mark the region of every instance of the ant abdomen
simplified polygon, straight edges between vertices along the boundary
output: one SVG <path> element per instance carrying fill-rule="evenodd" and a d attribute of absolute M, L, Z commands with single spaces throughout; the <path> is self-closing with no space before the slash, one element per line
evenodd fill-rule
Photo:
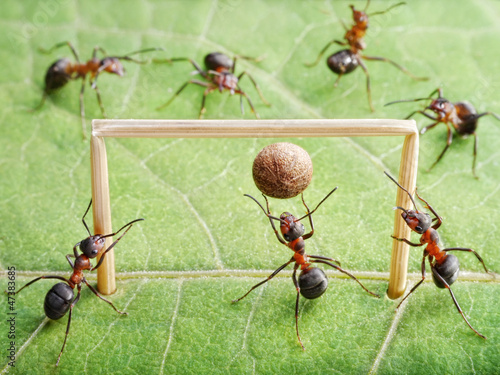
<path fill-rule="evenodd" d="M 476 130 L 478 121 L 477 112 L 474 106 L 468 102 L 464 101 L 465 102 L 460 102 L 454 103 L 454 107 L 456 111 L 457 115 L 461 121 L 460 126 L 457 127 L 457 133 L 463 136 L 471 134 Z"/>
<path fill-rule="evenodd" d="M 209 70 L 213 70 L 215 71 L 220 68 L 224 68 L 228 70 L 231 70 L 233 66 L 233 60 L 226 55 L 219 52 L 214 52 L 205 56 L 204 62 L 207 69 Z"/>
<path fill-rule="evenodd" d="M 335 73 L 339 75 L 347 74 L 351 72 L 357 68 L 359 64 L 358 58 L 357 58 L 356 54 L 349 49 L 345 49 L 339 51 L 332 55 L 327 59 L 327 64 L 330 69 Z"/>
<path fill-rule="evenodd" d="M 301 295 L 305 298 L 310 299 L 314 299 L 320 297 L 327 289 L 328 285 L 328 281 L 327 277 L 322 269 L 315 267 L 307 268 L 300 273 L 298 281 Z"/>
<path fill-rule="evenodd" d="M 45 91 L 48 92 L 58 89 L 62 87 L 69 82 L 72 78 L 70 74 L 68 74 L 67 69 L 71 64 L 71 61 L 67 58 L 63 58 L 58 60 L 51 65 L 48 69 L 45 78 Z"/>
<path fill-rule="evenodd" d="M 65 283 L 60 283 L 56 284 L 47 292 L 44 303 L 44 308 L 46 316 L 51 319 L 56 320 L 62 318 L 67 312 L 69 308 L 74 297 L 74 293 L 72 288 Z"/>
<path fill-rule="evenodd" d="M 434 265 L 434 268 L 442 278 L 446 281 L 449 286 L 454 283 L 457 279 L 459 274 L 459 261 L 457 257 L 451 254 L 447 254 L 447 255 L 443 263 Z M 432 275 L 435 285 L 440 288 L 445 288 L 445 286 L 441 280 L 437 279 L 433 273 Z"/>

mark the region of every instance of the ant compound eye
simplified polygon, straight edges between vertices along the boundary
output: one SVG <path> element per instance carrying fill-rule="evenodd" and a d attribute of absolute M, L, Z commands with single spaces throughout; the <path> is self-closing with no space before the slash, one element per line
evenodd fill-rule
<path fill-rule="evenodd" d="M 422 227 L 420 226 L 416 226 L 415 230 L 419 232 L 422 231 Z"/>

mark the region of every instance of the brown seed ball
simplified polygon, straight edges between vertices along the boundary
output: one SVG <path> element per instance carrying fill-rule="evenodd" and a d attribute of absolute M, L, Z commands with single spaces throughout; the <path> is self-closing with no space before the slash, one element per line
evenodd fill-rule
<path fill-rule="evenodd" d="M 275 198 L 284 199 L 295 197 L 306 189 L 312 178 L 313 168 L 311 159 L 308 153 L 300 147 L 295 144 L 284 142 L 269 145 L 262 149 L 255 159 L 253 165 L 253 175 L 254 181 L 258 189 L 267 196 Z"/>

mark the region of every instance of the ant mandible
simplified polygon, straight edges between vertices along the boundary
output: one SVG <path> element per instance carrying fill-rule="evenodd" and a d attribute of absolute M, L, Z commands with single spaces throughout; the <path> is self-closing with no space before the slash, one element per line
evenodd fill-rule
<path fill-rule="evenodd" d="M 40 109 L 49 95 L 55 91 L 66 85 L 69 81 L 73 81 L 82 78 L 82 84 L 79 98 L 80 104 L 80 112 L 83 138 L 86 138 L 85 116 L 84 103 L 83 98 L 87 75 L 90 75 L 89 83 L 95 91 L 97 96 L 97 100 L 104 118 L 107 118 L 97 83 L 97 79 L 100 73 L 105 72 L 122 76 L 126 72 L 120 60 L 130 61 L 140 64 L 144 64 L 148 62 L 134 59 L 131 56 L 136 54 L 158 50 L 163 50 L 160 48 L 148 48 L 132 52 L 123 56 L 107 56 L 104 50 L 100 47 L 96 46 L 93 50 L 92 58 L 86 62 L 81 63 L 75 48 L 68 40 L 55 45 L 48 50 L 40 49 L 41 53 L 50 53 L 54 50 L 65 46 L 69 47 L 76 61 L 74 62 L 67 58 L 61 58 L 56 61 L 49 67 L 45 76 L 45 86 L 41 102 L 33 111 Z M 101 59 L 97 58 L 97 52 L 101 52 L 105 56 Z"/>
<path fill-rule="evenodd" d="M 136 222 L 144 220 L 142 218 L 134 220 L 125 225 L 116 232 L 111 234 L 103 235 L 98 234 L 92 235 L 85 221 L 85 217 L 91 207 L 92 199 L 81 220 L 90 236 L 76 244 L 73 248 L 73 254 L 66 255 L 66 258 L 73 270 L 71 276 L 67 279 L 61 276 L 53 275 L 40 276 L 29 282 L 16 292 L 8 292 L 7 294 L 16 294 L 20 292 L 25 288 L 42 279 L 57 279 L 63 281 L 54 285 L 46 295 L 44 303 L 44 310 L 47 317 L 54 320 L 62 318 L 69 309 L 69 314 L 65 337 L 61 350 L 57 359 L 56 366 L 58 366 L 60 360 L 66 343 L 70 327 L 73 308 L 80 299 L 82 282 L 86 284 L 95 295 L 107 303 L 118 313 L 126 316 L 128 313 L 119 311 L 111 302 L 100 295 L 96 289 L 89 284 L 83 274 L 84 270 L 92 271 L 100 267 L 105 257 L 106 253 L 112 249 Z M 106 238 L 114 236 L 119 233 L 126 228 L 127 228 L 121 236 L 110 245 L 107 249 L 103 251 Z M 103 253 L 97 264 L 93 268 L 90 260 L 96 257 L 99 253 Z M 77 296 L 74 297 L 74 288 L 77 287 Z M 74 264 L 70 258 L 75 258 Z M 78 254 L 78 247 L 82 254 Z"/>
<path fill-rule="evenodd" d="M 320 263 L 328 265 L 345 274 L 357 282 L 365 291 L 374 296 L 379 298 L 380 296 L 370 291 L 354 276 L 349 272 L 340 267 L 340 262 L 332 258 L 316 255 L 309 255 L 305 253 L 305 245 L 304 240 L 309 239 L 314 233 L 314 228 L 312 215 L 324 201 L 328 199 L 337 189 L 336 186 L 326 197 L 322 199 L 315 209 L 311 211 L 305 202 L 302 193 L 302 200 L 307 212 L 305 215 L 298 219 L 289 212 L 283 212 L 279 218 L 271 215 L 269 204 L 267 197 L 263 195 L 266 202 L 267 210 L 253 197 L 247 194 L 244 195 L 255 201 L 269 219 L 271 225 L 279 241 L 291 249 L 294 253 L 291 259 L 277 269 L 266 279 L 253 286 L 248 292 L 241 297 L 231 302 L 236 303 L 244 298 L 255 289 L 270 280 L 291 263 L 295 262 L 292 277 L 297 293 L 295 309 L 296 335 L 303 350 L 306 350 L 300 338 L 298 324 L 299 302 L 300 295 L 308 299 L 314 299 L 320 297 L 326 290 L 328 286 L 328 280 L 324 272 L 319 268 L 312 266 L 312 263 Z M 304 234 L 306 228 L 300 221 L 308 216 L 311 229 L 310 233 Z M 279 221 L 280 225 L 281 237 L 274 224 L 273 220 Z M 296 274 L 299 267 L 301 271 L 297 280 Z"/>
<path fill-rule="evenodd" d="M 423 110 L 416 110 L 405 118 L 410 119 L 414 114 L 419 113 L 434 121 L 434 122 L 421 129 L 420 134 L 423 134 L 440 123 L 446 124 L 447 130 L 447 142 L 445 147 L 437 159 L 428 170 L 429 171 L 440 161 L 448 149 L 452 142 L 453 136 L 451 125 L 458 135 L 463 137 L 474 136 L 473 160 L 472 167 L 473 177 L 478 178 L 475 172 L 478 140 L 476 131 L 479 118 L 490 114 L 500 121 L 500 116 L 492 112 L 485 112 L 478 114 L 473 105 L 465 101 L 461 102 L 452 103 L 442 96 L 442 89 L 438 88 L 431 93 L 428 98 L 423 98 L 395 101 L 385 104 L 388 105 L 404 102 L 413 102 L 425 100 L 431 100 L 431 104 Z M 437 115 L 434 117 L 424 111 L 429 110 Z M 437 92 L 438 98 L 432 98 Z"/>
<path fill-rule="evenodd" d="M 432 218 L 428 213 L 418 211 L 413 196 L 404 188 L 391 176 L 386 172 L 384 172 L 398 187 L 407 193 L 411 200 L 415 209 L 407 209 L 398 206 L 394 208 L 404 211 L 401 214 L 403 219 L 414 232 L 421 234 L 420 243 L 415 243 L 411 242 L 405 238 L 398 238 L 392 235 L 395 240 L 403 242 L 413 247 L 426 246 L 424 250 L 421 266 L 422 278 L 410 291 L 402 300 L 397 307 L 398 309 L 411 293 L 412 293 L 420 286 L 425 279 L 426 275 L 425 268 L 425 260 L 428 259 L 431 269 L 433 282 L 439 288 L 445 288 L 449 290 L 451 297 L 457 309 L 469 327 L 479 336 L 486 339 L 486 337 L 473 328 L 465 316 L 456 299 L 450 286 L 457 280 L 459 272 L 459 262 L 457 257 L 452 254 L 448 254 L 449 251 L 459 251 L 472 252 L 481 263 L 487 273 L 489 272 L 479 254 L 472 249 L 468 248 L 455 247 L 442 249 L 439 246 L 439 236 L 437 230 L 442 225 L 442 219 L 427 201 L 420 197 L 417 191 L 414 191 L 416 195 L 432 213 L 436 217 Z"/>
<path fill-rule="evenodd" d="M 206 80 L 206 82 L 196 79 L 192 79 L 184 83 L 177 91 L 170 100 L 156 109 L 160 110 L 166 107 L 190 84 L 195 84 L 206 88 L 203 95 L 201 107 L 199 114 L 199 119 L 202 119 L 205 112 L 206 112 L 205 101 L 208 94 L 216 90 L 222 93 L 225 89 L 232 95 L 236 94 L 240 95 L 240 103 L 241 113 L 244 114 L 243 103 L 243 97 L 245 97 L 250 107 L 256 118 L 260 118 L 254 107 L 250 98 L 239 86 L 240 79 L 246 75 L 252 82 L 264 104 L 270 107 L 270 103 L 264 98 L 259 86 L 254 79 L 248 72 L 244 71 L 237 76 L 235 74 L 236 59 L 239 58 L 257 62 L 261 59 L 255 59 L 243 56 L 235 56 L 232 60 L 226 55 L 218 52 L 214 52 L 205 56 L 204 62 L 207 70 L 203 70 L 195 61 L 189 58 L 175 58 L 163 60 L 153 60 L 157 62 L 189 61 L 200 75 Z"/>
<path fill-rule="evenodd" d="M 370 77 L 367 68 L 361 59 L 388 62 L 415 80 L 428 80 L 428 77 L 416 77 L 405 68 L 393 61 L 385 57 L 367 56 L 361 53 L 366 47 L 366 43 L 363 39 L 369 26 L 369 17 L 386 13 L 396 7 L 405 4 L 405 2 L 401 2 L 391 6 L 385 10 L 367 14 L 366 12 L 371 0 L 368 0 L 363 11 L 356 10 L 354 6 L 350 4 L 353 14 L 353 19 L 354 23 L 349 30 L 343 22 L 342 24 L 346 32 L 344 36 L 344 41 L 332 40 L 323 48 L 314 62 L 303 64 L 308 67 L 313 67 L 317 65 L 324 54 L 332 44 L 337 44 L 343 46 L 349 46 L 349 48 L 341 50 L 331 55 L 327 60 L 327 66 L 338 75 L 333 87 L 336 87 L 341 77 L 353 71 L 359 66 L 362 68 L 366 76 L 366 86 L 369 105 L 372 112 L 374 111 L 371 94 L 370 81 Z"/>

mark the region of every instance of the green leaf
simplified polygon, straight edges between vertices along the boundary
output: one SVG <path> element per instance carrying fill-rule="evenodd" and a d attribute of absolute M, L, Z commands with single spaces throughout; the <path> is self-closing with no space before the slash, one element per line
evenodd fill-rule
<path fill-rule="evenodd" d="M 250 176 L 253 159 L 263 146 L 284 139 L 107 139 L 113 227 L 143 216 L 115 248 L 118 292 L 106 297 L 129 316 L 120 316 L 85 287 L 73 313 L 67 344 L 58 369 L 53 369 L 64 339 L 67 317 L 51 322 L 43 316 L 43 297 L 54 281 L 41 280 L 15 297 L 15 367 L 8 367 L 10 305 L 6 296 L 0 307 L 1 370 L 10 374 L 77 373 L 370 373 L 498 373 L 500 292 L 497 279 L 486 274 L 473 254 L 458 253 L 463 273 L 452 289 L 470 324 L 489 339 L 483 341 L 467 327 L 447 292 L 426 281 L 396 313 L 397 301 L 373 298 L 343 274 L 329 269 L 330 289 L 319 300 L 299 300 L 299 328 L 306 351 L 301 350 L 295 331 L 295 289 L 290 279 L 292 266 L 236 304 L 230 303 L 291 258 L 291 252 L 278 242 L 263 212 L 244 193 L 262 200 Z M 0 266 L 3 276 L 0 288 L 7 288 L 8 267 L 16 267 L 16 288 L 41 275 L 70 275 L 65 255 L 87 234 L 80 220 L 90 198 L 89 143 L 82 140 L 78 101 L 81 82 L 72 82 L 51 97 L 39 111 L 29 112 L 41 101 L 45 71 L 57 58 L 72 55 L 66 47 L 45 55 L 37 51 L 67 39 L 73 43 L 83 61 L 89 59 L 96 44 L 113 56 L 149 47 L 163 47 L 166 51 L 144 54 L 139 58 L 189 57 L 201 64 L 205 55 L 212 51 L 264 58 L 260 63 L 238 59 L 236 71 L 250 73 L 272 106 L 265 107 L 248 77 L 240 83 L 262 118 L 400 118 L 425 107 L 425 102 L 383 106 L 389 101 L 426 97 L 438 86 L 452 102 L 468 100 L 480 111 L 500 112 L 500 62 L 498 58 L 500 3 L 491 0 L 457 1 L 451 4 L 425 0 L 410 3 L 370 19 L 366 55 L 388 57 L 429 82 L 416 82 L 387 63 L 367 61 L 376 113 L 369 112 L 364 74 L 360 69 L 342 78 L 334 89 L 335 78 L 322 62 L 314 68 L 305 67 L 331 39 L 341 39 L 352 16 L 348 1 L 128 1 L 46 2 L 4 0 L 0 14 L 0 57 L 3 62 L 0 83 L 2 135 L 0 139 Z M 313 207 L 336 185 L 340 188 L 314 213 L 315 235 L 306 242 L 308 253 L 336 258 L 368 288 L 384 296 L 387 288 L 396 187 L 382 172 L 398 173 L 403 138 L 360 138 L 288 139 L 309 151 L 314 164 L 314 179 L 305 193 L 306 202 Z M 445 157 L 431 172 L 427 171 L 446 144 L 446 130 L 440 125 L 420 138 L 418 190 L 445 220 L 439 231 L 444 247 L 473 247 L 493 272 L 500 270 L 499 244 L 500 200 L 500 123 L 488 115 L 478 122 L 477 181 L 471 174 L 473 139 L 455 138 Z M 110 118 L 198 118 L 204 88 L 190 84 L 167 108 L 156 112 L 191 76 L 193 68 L 188 62 L 140 65 L 125 61 L 126 76 L 99 75 L 99 86 L 104 105 Z M 239 98 L 215 92 L 206 97 L 206 119 L 254 118 L 246 101 L 241 115 Z M 87 133 L 92 119 L 102 117 L 93 90 L 87 85 L 85 95 Z M 305 212 L 299 197 L 287 201 L 270 200 L 272 212 Z M 421 248 L 410 250 L 410 286 L 420 281 Z M 392 2 L 371 1 L 369 13 L 386 9 Z M 420 129 L 431 121 L 415 116 Z M 354 1 L 356 8 L 363 9 L 365 1 Z M 329 55 L 343 47 L 331 46 Z"/>

